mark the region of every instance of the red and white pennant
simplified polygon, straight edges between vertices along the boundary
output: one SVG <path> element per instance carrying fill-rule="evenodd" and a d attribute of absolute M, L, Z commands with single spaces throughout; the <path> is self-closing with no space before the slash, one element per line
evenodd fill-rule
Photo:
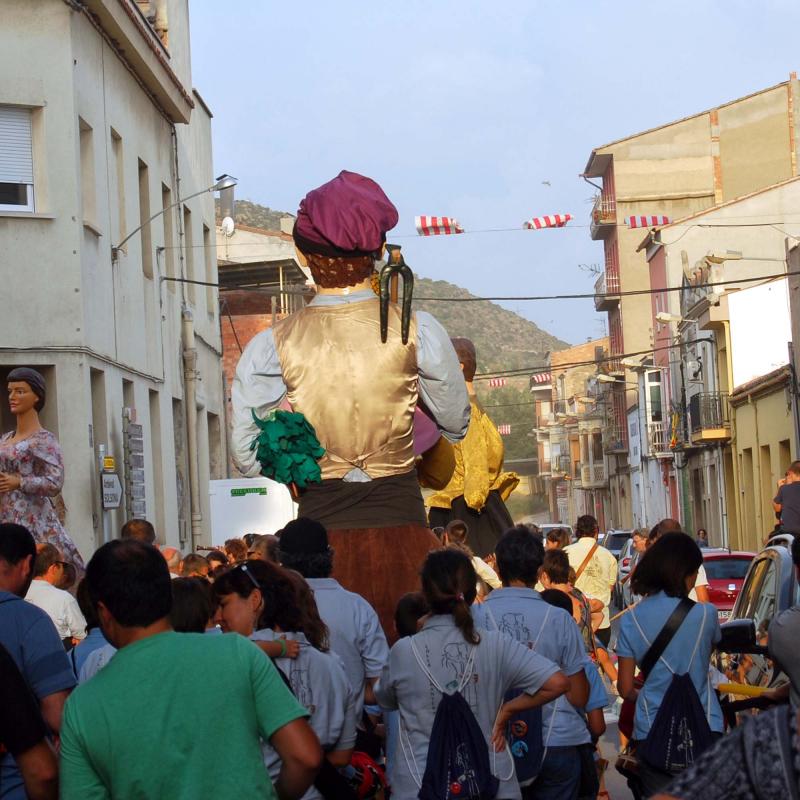
<path fill-rule="evenodd" d="M 500 435 L 511 435 L 511 424 L 502 424 L 497 426 L 497 429 Z"/>
<path fill-rule="evenodd" d="M 638 215 L 625 217 L 625 223 L 629 229 L 661 226 L 670 224 L 670 217 L 663 215 Z"/>
<path fill-rule="evenodd" d="M 507 385 L 507 378 L 492 378 L 488 380 L 488 386 L 491 388 L 496 388 L 503 387 Z"/>
<path fill-rule="evenodd" d="M 536 384 L 549 384 L 551 381 L 551 373 L 547 372 L 541 373 L 536 373 L 531 376 L 531 383 Z"/>
<path fill-rule="evenodd" d="M 422 236 L 464 234 L 464 230 L 458 221 L 452 217 L 423 216 L 415 216 L 415 225 L 418 234 Z"/>
<path fill-rule="evenodd" d="M 563 227 L 573 218 L 571 214 L 557 214 L 531 218 L 523 223 L 523 228 L 528 229 L 557 228 Z"/>

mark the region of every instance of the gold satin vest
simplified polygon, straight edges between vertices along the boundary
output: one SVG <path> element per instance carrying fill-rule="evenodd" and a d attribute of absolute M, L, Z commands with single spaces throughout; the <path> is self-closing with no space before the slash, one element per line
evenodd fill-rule
<path fill-rule="evenodd" d="M 399 307 L 390 303 L 388 340 L 384 345 L 380 337 L 379 304 L 378 298 L 332 306 L 309 306 L 275 324 L 273 334 L 289 402 L 294 411 L 303 413 L 316 430 L 317 435 L 326 452 L 320 461 L 322 479 L 341 479 L 354 468 L 360 468 L 372 479 L 405 473 L 414 469 L 413 418 L 418 396 L 418 371 L 416 357 L 416 321 L 412 315 L 408 344 L 402 345 Z"/>

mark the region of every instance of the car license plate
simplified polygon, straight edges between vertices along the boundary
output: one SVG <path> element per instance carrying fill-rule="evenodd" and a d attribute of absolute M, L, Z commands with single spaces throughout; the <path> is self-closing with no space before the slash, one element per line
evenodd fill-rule
<path fill-rule="evenodd" d="M 730 618 L 732 614 L 732 610 L 718 610 L 718 620 L 726 620 Z"/>

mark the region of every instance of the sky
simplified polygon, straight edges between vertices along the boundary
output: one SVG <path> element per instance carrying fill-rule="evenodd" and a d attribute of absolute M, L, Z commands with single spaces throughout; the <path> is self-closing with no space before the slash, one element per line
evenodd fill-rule
<path fill-rule="evenodd" d="M 402 244 L 406 262 L 421 276 L 457 283 L 480 297 L 591 292 L 603 259 L 602 242 L 590 240 L 588 222 L 594 189 L 579 178 L 594 147 L 698 112 L 788 79 L 790 71 L 800 69 L 800 4 L 793 0 L 673 0 L 665 4 L 604 0 L 577 0 L 572 2 L 447 0 L 268 2 L 264 0 L 190 0 L 193 83 L 213 111 L 214 167 L 239 178 L 236 196 L 293 214 L 305 193 L 346 169 L 377 179 L 400 212 L 400 223 L 387 239 Z M 605 335 L 605 315 L 596 313 L 591 299 L 501 303 L 572 345 Z M 511 231 L 422 238 L 414 234 L 415 215 L 454 215 L 468 231 L 505 227 Z M 564 230 L 523 231 L 527 217 L 567 212 L 575 218 Z"/>

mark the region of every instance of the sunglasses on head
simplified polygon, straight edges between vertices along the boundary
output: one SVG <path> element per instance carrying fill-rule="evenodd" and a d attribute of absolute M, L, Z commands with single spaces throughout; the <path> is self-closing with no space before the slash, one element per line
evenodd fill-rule
<path fill-rule="evenodd" d="M 245 573 L 255 588 L 261 591 L 261 586 L 253 575 L 248 568 L 246 564 L 243 563 L 236 566 L 235 569 L 238 569 Z"/>

